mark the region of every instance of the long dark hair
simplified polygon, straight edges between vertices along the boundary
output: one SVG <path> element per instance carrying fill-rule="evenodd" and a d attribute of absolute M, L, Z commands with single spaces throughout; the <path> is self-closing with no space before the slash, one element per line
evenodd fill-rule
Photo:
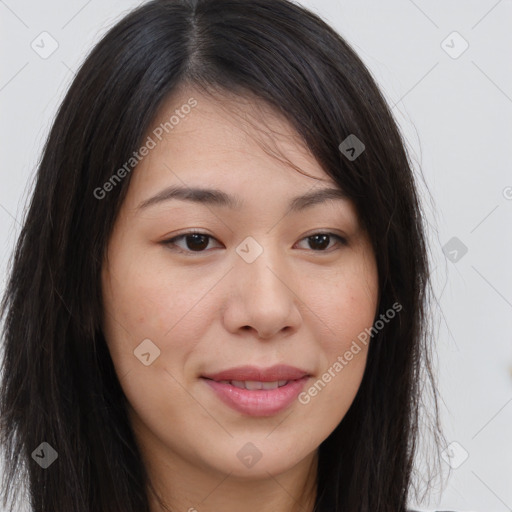
<path fill-rule="evenodd" d="M 165 98 L 180 86 L 192 85 L 212 94 L 224 91 L 242 96 L 255 95 L 289 120 L 322 167 L 352 199 L 371 240 L 378 262 L 380 302 L 376 319 L 398 302 L 404 309 L 372 338 L 364 378 L 353 404 L 337 428 L 319 447 L 317 510 L 352 512 L 400 512 L 406 509 L 417 448 L 422 386 L 429 383 L 436 397 L 427 324 L 428 262 L 421 208 L 407 151 L 391 112 L 368 70 L 343 38 L 313 13 L 285 0 L 154 0 L 129 13 L 102 38 L 82 65 L 58 111 L 38 169 L 36 184 L 14 253 L 0 316 L 4 321 L 0 420 L 5 469 L 3 487 L 4 502 L 14 509 L 18 490 L 26 483 L 31 507 L 36 512 L 148 512 L 148 478 L 127 417 L 126 402 L 100 327 L 102 318 L 101 267 L 109 236 L 130 181 L 130 174 L 112 189 L 106 199 L 98 199 L 95 193 L 137 150 Z M 44 471 L 32 456 L 44 441 L 58 452 L 58 461 Z M 355 135 L 366 147 L 357 158 L 351 158 L 338 147 L 349 135 Z M 435 399 L 431 431 L 440 436 Z"/>

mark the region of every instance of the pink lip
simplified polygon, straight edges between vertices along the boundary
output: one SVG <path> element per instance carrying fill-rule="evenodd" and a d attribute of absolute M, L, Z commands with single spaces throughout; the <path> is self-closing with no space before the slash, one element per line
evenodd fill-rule
<path fill-rule="evenodd" d="M 297 368 L 286 365 L 276 365 L 266 368 L 259 368 L 252 366 L 243 366 L 229 369 L 212 374 L 206 374 L 202 376 L 215 381 L 227 380 L 250 381 L 270 382 L 282 380 L 297 380 L 308 375 L 308 372 Z"/>
<path fill-rule="evenodd" d="M 250 416 L 268 416 L 276 414 L 284 410 L 292 403 L 303 388 L 309 377 L 308 372 L 284 365 L 279 365 L 264 369 L 259 369 L 255 367 L 247 366 L 231 369 L 202 377 L 224 403 L 237 411 Z M 248 390 L 239 388 L 227 383 L 218 382 L 226 380 L 272 382 L 282 380 L 289 380 L 286 385 L 270 390 Z"/>

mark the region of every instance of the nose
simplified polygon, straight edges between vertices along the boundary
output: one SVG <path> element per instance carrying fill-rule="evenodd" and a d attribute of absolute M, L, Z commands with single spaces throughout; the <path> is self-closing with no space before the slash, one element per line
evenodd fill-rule
<path fill-rule="evenodd" d="M 273 258 L 269 250 L 265 250 L 254 262 L 248 263 L 240 258 L 235 263 L 235 267 L 230 273 L 230 281 L 227 285 L 229 295 L 226 301 L 223 317 L 225 327 L 229 332 L 236 333 L 243 331 L 254 331 L 260 339 L 270 339 L 280 333 L 290 335 L 298 329 L 302 321 L 302 317 L 299 308 L 300 300 L 295 291 L 297 285 L 296 278 L 276 254 Z"/>

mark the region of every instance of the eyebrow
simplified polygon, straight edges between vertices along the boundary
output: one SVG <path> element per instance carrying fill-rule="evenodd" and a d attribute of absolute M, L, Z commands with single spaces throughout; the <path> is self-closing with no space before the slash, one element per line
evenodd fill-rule
<path fill-rule="evenodd" d="M 171 186 L 162 190 L 155 195 L 141 202 L 137 208 L 138 211 L 160 203 L 172 200 L 179 200 L 205 204 L 209 205 L 226 207 L 239 210 L 243 204 L 239 197 L 230 195 L 218 189 L 210 188 Z M 347 200 L 348 196 L 343 190 L 336 188 L 322 188 L 304 194 L 291 199 L 288 208 L 288 213 L 298 212 L 324 202 L 331 200 Z"/>

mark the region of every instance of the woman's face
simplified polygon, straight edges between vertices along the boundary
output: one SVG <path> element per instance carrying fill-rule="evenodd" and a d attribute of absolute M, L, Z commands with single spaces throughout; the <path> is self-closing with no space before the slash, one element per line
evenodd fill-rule
<path fill-rule="evenodd" d="M 254 478 L 279 474 L 311 456 L 344 417 L 359 388 L 366 362 L 367 346 L 357 341 L 357 336 L 372 325 L 376 311 L 378 290 L 376 263 L 368 238 L 363 231 L 352 203 L 340 194 L 324 192 L 339 188 L 306 150 L 289 125 L 264 106 L 239 99 L 218 101 L 189 90 L 168 100 L 146 139 L 140 157 L 110 240 L 102 274 L 105 310 L 104 331 L 116 371 L 130 406 L 129 415 L 143 451 L 167 460 L 179 460 L 190 467 Z M 309 176 L 302 174 L 268 151 L 269 145 Z"/>

